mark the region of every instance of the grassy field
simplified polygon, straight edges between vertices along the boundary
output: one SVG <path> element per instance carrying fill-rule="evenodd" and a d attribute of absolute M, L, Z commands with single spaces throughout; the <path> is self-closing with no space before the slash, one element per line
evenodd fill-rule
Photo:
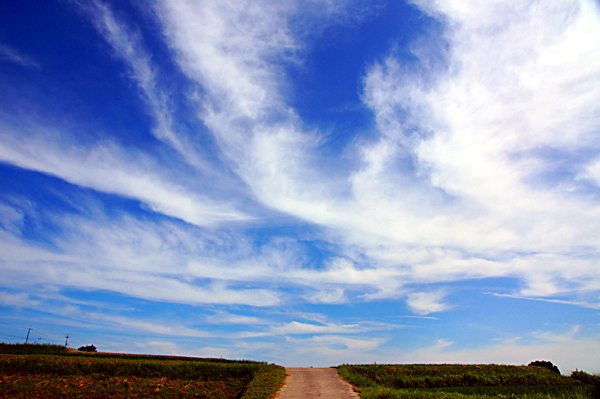
<path fill-rule="evenodd" d="M 286 371 L 281 367 L 258 362 L 162 356 L 70 352 L 61 347 L 48 345 L 11 345 L 1 344 L 0 349 L 0 398 L 141 398 L 145 397 L 162 398 L 176 398 L 255 399 L 272 397 L 284 381 Z"/>
<path fill-rule="evenodd" d="M 598 394 L 598 387 L 593 385 L 600 382 L 599 377 L 580 372 L 569 377 L 563 376 L 544 368 L 523 366 L 481 365 L 343 365 L 338 368 L 341 376 L 357 387 L 361 394 L 361 399 L 420 399 L 428 398 L 451 399 L 521 398 L 528 399 L 572 399 L 596 398 Z"/>

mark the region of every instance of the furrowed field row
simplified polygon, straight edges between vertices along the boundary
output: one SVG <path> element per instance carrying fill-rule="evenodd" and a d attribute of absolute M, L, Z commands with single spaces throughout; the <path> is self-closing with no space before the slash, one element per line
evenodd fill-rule
<path fill-rule="evenodd" d="M 475 389 L 471 391 L 467 389 L 439 388 L 440 389 L 395 389 L 383 387 L 377 387 L 365 388 L 361 390 L 361 399 L 428 399 L 432 398 L 441 399 L 516 399 L 590 399 L 595 387 L 587 386 L 553 386 L 552 388 L 535 386 L 513 386 L 511 387 L 480 387 L 485 389 Z M 469 387 L 472 388 L 481 388 L 479 387 Z"/>
<path fill-rule="evenodd" d="M 341 376 L 354 384 L 361 393 L 361 399 L 423 399 L 427 398 L 450 399 L 501 399 L 505 398 L 536 399 L 569 399 L 600 398 L 600 378 L 583 372 L 573 372 L 570 378 L 545 368 L 526 366 L 480 365 L 343 365 L 338 368 Z"/>
<path fill-rule="evenodd" d="M 33 398 L 75 398 L 145 398 L 149 397 L 158 398 L 200 398 L 229 399 L 240 398 L 248 381 L 232 379 L 223 381 L 210 381 L 172 380 L 165 378 L 142 378 L 132 377 L 128 378 L 114 377 L 73 375 L 69 376 L 51 375 L 13 375 L 0 377 L 0 398 L 28 399 Z"/>
<path fill-rule="evenodd" d="M 128 377 L 132 376 L 150 378 L 159 378 L 164 377 L 168 378 L 197 380 L 206 381 L 211 380 L 244 379 L 250 381 L 258 370 L 260 363 L 220 363 L 162 360 L 145 360 L 111 359 L 84 357 L 71 357 L 40 355 L 27 355 L 23 356 L 11 355 L 0 355 L 0 371 L 3 375 L 16 374 L 23 374 L 90 375 L 97 374 L 114 377 Z"/>
<path fill-rule="evenodd" d="M 0 344 L 0 367 L 0 398 L 137 398 L 153 397 L 168 398 L 261 399 L 272 397 L 284 383 L 286 373 L 283 367 L 261 362 L 167 356 L 140 355 L 109 353 L 89 353 L 79 352 L 56 345 L 22 345 Z"/>

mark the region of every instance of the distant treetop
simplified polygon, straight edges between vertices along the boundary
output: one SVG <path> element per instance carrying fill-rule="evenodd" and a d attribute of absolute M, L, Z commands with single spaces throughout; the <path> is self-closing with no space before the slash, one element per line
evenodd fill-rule
<path fill-rule="evenodd" d="M 97 348 L 93 345 L 89 345 L 87 346 L 82 346 L 79 348 L 78 349 L 79 351 L 88 352 L 97 352 Z"/>
<path fill-rule="evenodd" d="M 528 366 L 532 366 L 545 368 L 558 374 L 561 374 L 560 371 L 556 365 L 549 361 L 541 361 L 537 360 L 539 361 L 534 361 L 528 364 Z"/>

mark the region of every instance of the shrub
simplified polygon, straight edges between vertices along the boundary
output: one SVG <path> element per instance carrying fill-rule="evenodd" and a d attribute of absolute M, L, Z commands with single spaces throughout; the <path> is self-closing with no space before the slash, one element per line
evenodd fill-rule
<path fill-rule="evenodd" d="M 78 351 L 87 352 L 97 352 L 97 348 L 93 345 L 89 345 L 87 346 L 80 346 L 82 347 L 78 348 Z"/>
<path fill-rule="evenodd" d="M 529 362 L 528 366 L 540 367 L 545 368 L 558 374 L 561 374 L 557 366 L 552 363 L 553 362 L 547 361 L 534 361 L 530 363 Z"/>
<path fill-rule="evenodd" d="M 571 375 L 572 378 L 582 383 L 587 385 L 591 385 L 594 387 L 590 395 L 590 399 L 600 399 L 600 375 L 592 375 L 587 373 L 583 371 L 573 371 Z"/>
<path fill-rule="evenodd" d="M 594 375 L 589 374 L 583 371 L 573 371 L 571 375 L 572 378 L 581 382 L 588 385 L 600 386 L 600 376 Z"/>

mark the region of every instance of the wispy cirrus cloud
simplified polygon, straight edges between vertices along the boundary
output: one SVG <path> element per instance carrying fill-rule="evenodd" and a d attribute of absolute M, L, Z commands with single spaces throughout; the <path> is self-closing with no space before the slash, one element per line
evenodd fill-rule
<path fill-rule="evenodd" d="M 41 66 L 34 58 L 15 49 L 5 44 L 0 43 L 0 61 L 4 61 L 9 62 L 31 69 L 35 69 L 40 70 Z"/>
<path fill-rule="evenodd" d="M 595 125 L 581 115 L 591 115 L 595 106 L 597 50 L 597 25 L 593 20 L 593 4 L 575 1 L 563 6 L 525 4 L 517 21 L 513 21 L 514 12 L 498 3 L 463 6 L 431 2 L 415 4 L 443 22 L 435 45 L 447 48 L 445 57 L 431 61 L 427 41 L 415 43 L 413 50 L 422 63 L 406 70 L 392 55 L 372 67 L 365 78 L 364 102 L 373 109 L 381 138 L 377 142 L 355 142 L 353 168 L 344 172 L 321 168 L 320 145 L 327 139 L 318 132 L 303 132 L 293 111 L 286 107 L 280 82 L 281 70 L 273 60 L 283 59 L 285 50 L 297 46 L 285 9 L 266 2 L 234 9 L 213 4 L 163 3 L 157 7 L 168 38 L 180 54 L 179 61 L 186 74 L 206 88 L 202 117 L 239 175 L 263 204 L 325 227 L 330 237 L 344 248 L 346 267 L 334 262 L 314 276 L 348 285 L 352 276 L 361 275 L 360 282 L 379 280 L 380 297 L 407 296 L 406 284 L 456 281 L 460 279 L 513 276 L 522 279 L 536 292 L 535 274 L 541 272 L 524 252 L 539 252 L 554 260 L 582 245 L 594 246 L 596 205 L 585 195 L 577 195 L 577 190 L 585 190 L 577 178 L 548 187 L 547 175 L 555 172 L 556 163 L 539 148 L 583 149 L 581 138 L 593 139 L 588 128 Z M 538 274 L 537 281 L 571 279 L 564 270 Z M 360 265 L 354 261 L 353 252 L 369 255 Z M 312 271 L 298 269 L 296 274 L 309 281 Z M 586 82 L 581 91 L 574 91 L 571 82 Z M 559 126 L 568 126 L 569 135 L 558 135 Z M 271 17 L 258 20 L 255 7 Z M 576 49 L 571 58 L 561 56 L 568 49 Z M 338 301 L 344 296 L 339 292 L 328 300 Z M 595 277 L 595 271 L 587 266 L 584 273 Z M 558 21 L 560 30 L 547 36 Z M 559 292 L 537 290 L 540 296 Z M 589 68 L 577 69 L 582 60 Z M 585 31 L 589 39 L 580 40 Z M 225 24 L 232 19 L 241 23 Z M 572 98 L 564 108 L 565 98 Z"/>
<path fill-rule="evenodd" d="M 159 139 L 167 143 L 182 154 L 191 162 L 198 164 L 200 161 L 194 152 L 189 150 L 189 143 L 183 143 L 180 136 L 173 129 L 172 113 L 168 103 L 168 96 L 158 87 L 157 68 L 153 65 L 151 54 L 144 48 L 140 33 L 135 31 L 117 18 L 109 5 L 98 0 L 87 3 L 77 3 L 89 16 L 94 26 L 102 37 L 110 44 L 116 57 L 122 61 L 128 69 L 130 77 L 137 85 L 143 98 L 148 106 L 151 114 L 155 120 L 156 126 L 153 131 L 154 135 Z"/>
<path fill-rule="evenodd" d="M 582 115 L 594 115 L 598 35 L 594 5 L 585 1 L 556 6 L 527 3 L 515 22 L 513 12 L 496 2 L 464 8 L 453 3 L 414 2 L 441 22 L 434 41 L 416 41 L 412 48 L 417 61 L 408 69 L 393 54 L 368 69 L 364 81 L 363 101 L 374 111 L 377 138 L 349 143 L 344 159 L 326 159 L 320 151 L 328 136 L 317 130 L 304 131 L 299 118 L 286 102 L 285 64 L 292 53 L 302 48 L 302 35 L 290 21 L 299 9 L 293 5 L 269 2 L 203 3 L 158 1 L 154 7 L 181 70 L 198 85 L 198 94 L 188 100 L 197 101 L 199 116 L 216 139 L 225 169 L 233 170 L 249 191 L 242 193 L 269 211 L 283 212 L 320 228 L 319 238 L 328 241 L 337 252 L 317 267 L 307 267 L 303 248 L 288 245 L 284 251 L 264 246 L 247 258 L 229 259 L 224 264 L 202 256 L 188 258 L 188 275 L 234 284 L 240 282 L 262 283 L 267 275 L 280 285 L 301 287 L 304 300 L 315 303 L 343 303 L 353 299 L 404 298 L 418 312 L 448 309 L 438 301 L 426 302 L 419 285 L 498 277 L 518 278 L 527 296 L 563 295 L 579 290 L 594 291 L 598 286 L 598 272 L 592 267 L 597 229 L 595 222 L 598 212 L 590 190 L 595 157 L 587 158 L 563 171 L 556 155 L 597 148 L 589 128 L 595 125 Z M 197 225 L 217 225 L 224 221 L 241 221 L 250 219 L 233 204 L 220 201 L 189 184 L 197 175 L 176 174 L 144 154 L 133 155 L 113 144 L 84 149 L 68 149 L 40 139 L 24 143 L 7 140 L 3 142 L 2 160 L 18 166 L 51 174 L 81 186 L 140 200 L 154 211 Z M 85 7 L 99 33 L 125 64 L 157 120 L 169 121 L 171 113 L 157 82 L 157 72 L 139 34 L 118 19 L 107 4 L 96 2 Z M 431 61 L 431 46 L 447 48 L 442 58 Z M 177 134 L 171 129 L 163 138 L 176 147 Z M 342 5 L 320 9 L 324 13 L 338 13 Z M 570 173 L 571 178 L 551 179 L 558 173 Z M 577 266 L 564 268 L 567 261 Z"/>
<path fill-rule="evenodd" d="M 330 324 L 326 325 L 318 325 L 293 321 L 284 325 L 271 328 L 276 334 L 291 335 L 318 334 L 326 333 L 331 334 L 336 334 L 353 332 L 357 329 L 358 325 L 334 325 Z"/>
<path fill-rule="evenodd" d="M 150 224 L 130 219 L 100 219 L 92 221 L 81 217 L 54 216 L 54 227 L 58 233 L 50 240 L 50 247 L 4 233 L 0 245 L 3 249 L 2 259 L 5 279 L 3 283 L 5 287 L 23 287 L 23 282 L 30 286 L 50 286 L 88 290 L 105 290 L 143 299 L 173 303 L 200 304 L 243 304 L 253 306 L 274 306 L 282 300 L 276 289 L 237 287 L 229 281 L 215 279 L 201 280 L 189 270 L 187 263 L 196 256 L 196 251 L 203 250 L 207 252 L 203 256 L 209 257 L 208 253 L 221 254 L 221 259 L 217 259 L 213 266 L 229 259 L 223 254 L 231 250 L 230 241 L 227 248 L 222 248 L 220 243 L 214 243 L 215 237 L 192 234 L 189 229 L 181 229 L 175 224 Z M 228 239 L 224 235 L 221 240 Z"/>
<path fill-rule="evenodd" d="M 598 289 L 598 276 L 594 267 L 584 259 L 585 247 L 595 248 L 598 208 L 589 189 L 579 176 L 588 172 L 595 159 L 584 156 L 579 163 L 567 165 L 560 162 L 561 157 L 600 148 L 593 133 L 598 121 L 594 116 L 599 93 L 598 80 L 600 33 L 597 21 L 598 11 L 593 2 L 579 1 L 558 4 L 522 3 L 517 10 L 501 2 L 474 4 L 430 1 L 414 3 L 446 24 L 443 39 L 449 47 L 445 68 L 431 70 L 427 58 L 422 63 L 422 71 L 406 68 L 391 55 L 385 62 L 375 65 L 367 75 L 364 98 L 374 111 L 383 138 L 364 152 L 365 167 L 354 176 L 357 192 L 393 193 L 384 207 L 388 220 L 410 221 L 415 214 L 421 215 L 407 231 L 421 243 L 435 247 L 440 262 L 410 263 L 417 276 L 434 272 L 452 279 L 478 275 L 517 276 L 525 281 L 527 295 L 549 296 L 572 289 L 579 290 Z M 407 197 L 417 199 L 417 203 L 404 202 L 403 209 L 413 211 L 406 218 L 391 198 L 402 198 L 408 186 Z M 397 169 L 398 160 L 408 158 L 415 169 Z M 408 240 L 383 226 L 380 234 L 393 234 L 400 243 Z M 578 265 L 576 271 L 560 263 L 566 258 Z M 595 283 L 589 284 L 575 275 L 583 275 Z M 544 259 L 545 267 L 540 266 L 536 259 Z M 395 180 L 401 184 L 395 187 L 388 184 Z M 446 258 L 457 248 L 456 257 Z"/>
<path fill-rule="evenodd" d="M 523 299 L 537 301 L 569 305 L 578 306 L 586 308 L 595 309 L 600 309 L 600 304 L 594 304 L 582 301 L 572 301 L 556 299 L 548 299 L 536 297 L 529 297 L 516 295 L 506 294 L 492 293 L 488 293 L 491 295 L 502 297 L 518 299 Z"/>
<path fill-rule="evenodd" d="M 199 355 L 262 356 L 288 364 L 286 357 L 307 365 L 318 355 L 322 364 L 381 361 L 434 362 L 478 361 L 493 352 L 496 361 L 527 362 L 545 349 L 565 358 L 551 332 L 507 334 L 505 326 L 466 335 L 457 320 L 494 302 L 494 318 L 502 319 L 504 297 L 519 298 L 524 306 L 568 306 L 581 313 L 598 308 L 599 171 L 600 27 L 596 2 L 586 0 L 506 2 L 414 0 L 410 4 L 359 0 L 317 2 L 156 0 L 141 23 L 138 9 L 106 0 L 67 3 L 77 9 L 95 60 L 112 60 L 96 67 L 113 78 L 103 95 L 140 113 L 124 121 L 109 105 L 82 98 L 91 111 L 112 122 L 86 123 L 75 106 L 69 113 L 56 112 L 46 98 L 19 97 L 19 105 L 0 112 L 0 160 L 6 167 L 10 189 L 0 197 L 0 244 L 5 306 L 14 308 L 21 300 L 34 313 L 51 301 L 57 308 L 47 312 L 58 319 L 61 306 L 68 323 L 139 333 L 138 344 L 168 352 L 183 350 Z M 360 18 L 378 18 L 382 9 L 399 13 L 388 21 L 399 35 L 416 35 L 409 45 L 400 37 L 385 36 L 390 50 L 375 56 L 359 53 L 363 76 L 356 78 L 356 104 L 368 122 L 347 141 L 344 124 L 303 120 L 302 90 L 338 90 L 295 85 L 329 79 L 353 57 L 334 59 L 310 47 L 338 23 L 341 34 L 357 25 L 362 39 L 378 31 Z M 562 340 L 577 352 L 596 351 L 591 323 Z M 114 300 L 113 295 L 139 309 L 103 308 L 92 303 Z M 79 91 L 71 81 L 61 83 L 77 96 L 94 94 L 99 86 Z M 155 316 L 163 306 L 174 314 L 172 325 Z M 397 29 L 412 18 L 419 20 L 419 30 Z M 333 317 L 333 309 L 354 314 L 351 319 Z M 411 328 L 390 324 L 399 318 L 409 319 Z M 75 300 L 84 293 L 96 301 Z M 186 309 L 185 321 L 176 312 Z M 46 288 L 56 296 L 39 294 Z"/>
<path fill-rule="evenodd" d="M 159 83 L 158 68 L 153 64 L 151 54 L 144 46 L 140 32 L 118 19 L 109 5 L 100 1 L 86 3 L 73 2 L 91 22 L 100 35 L 111 47 L 112 55 L 123 62 L 131 80 L 138 88 L 140 97 L 155 121 L 154 135 L 180 153 L 189 165 L 179 164 L 177 159 L 171 159 L 165 166 L 166 157 L 137 148 L 125 147 L 117 140 L 104 140 L 96 143 L 91 137 L 79 141 L 80 136 L 86 137 L 89 132 L 76 132 L 84 127 L 73 128 L 79 123 L 70 116 L 61 118 L 69 122 L 58 125 L 55 120 L 49 121 L 49 116 L 35 100 L 23 96 L 21 108 L 31 111 L 18 111 L 16 116 L 3 115 L 4 120 L 0 127 L 2 138 L 0 159 L 9 164 L 59 177 L 73 184 L 139 200 L 149 206 L 153 211 L 200 225 L 212 225 L 225 221 L 239 221 L 252 219 L 249 215 L 236 209 L 240 194 L 244 189 L 230 173 L 217 165 L 211 165 L 203 160 L 195 145 L 189 142 L 185 134 L 180 134 L 173 127 L 173 111 L 167 95 Z M 210 193 L 193 187 L 189 180 L 202 184 L 210 184 L 214 188 Z M 124 132 L 110 132 L 117 135 Z"/>
<path fill-rule="evenodd" d="M 138 151 L 132 152 L 112 143 L 103 143 L 91 148 L 69 145 L 70 132 L 48 133 L 48 129 L 37 126 L 22 128 L 19 140 L 13 134 L 14 128 L 3 126 L 1 131 L 0 160 L 22 168 L 41 172 L 58 177 L 73 184 L 90 188 L 139 200 L 147 204 L 156 212 L 181 219 L 193 224 L 204 225 L 226 220 L 248 220 L 248 216 L 224 203 L 212 200 L 201 193 L 191 191 L 185 186 L 170 181 L 171 173 L 166 169 L 159 166 L 157 160 Z"/>

